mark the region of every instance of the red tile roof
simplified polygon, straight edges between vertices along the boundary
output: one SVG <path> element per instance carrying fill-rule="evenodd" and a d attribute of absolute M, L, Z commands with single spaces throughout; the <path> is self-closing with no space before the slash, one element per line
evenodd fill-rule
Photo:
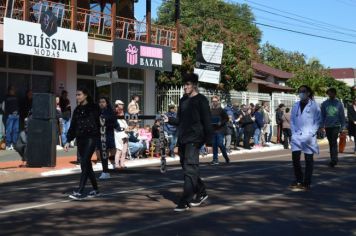
<path fill-rule="evenodd" d="M 252 80 L 252 84 L 253 83 L 265 86 L 272 89 L 283 91 L 290 92 L 294 90 L 294 89 L 287 86 L 284 86 L 280 85 L 265 81 L 266 80 L 259 79 L 254 77 Z"/>
<path fill-rule="evenodd" d="M 252 65 L 253 69 L 258 72 L 265 74 L 271 75 L 278 78 L 285 79 L 289 79 L 293 77 L 293 74 L 288 72 L 277 69 L 267 65 L 255 62 L 253 62 Z"/>
<path fill-rule="evenodd" d="M 355 78 L 355 73 L 353 68 L 336 68 L 334 69 L 330 69 L 329 71 L 331 76 L 335 78 L 336 79 L 354 78 Z"/>

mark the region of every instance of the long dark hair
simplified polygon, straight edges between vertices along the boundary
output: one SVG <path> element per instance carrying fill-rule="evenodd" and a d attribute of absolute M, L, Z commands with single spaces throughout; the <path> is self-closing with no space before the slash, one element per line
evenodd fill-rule
<path fill-rule="evenodd" d="M 309 86 L 305 85 L 301 85 L 298 89 L 298 93 L 299 91 L 302 87 L 306 89 L 309 93 L 309 99 L 313 100 L 314 98 L 314 92 Z"/>
<path fill-rule="evenodd" d="M 76 89 L 78 90 L 76 91 L 81 91 L 83 94 L 87 96 L 87 97 L 86 99 L 89 104 L 93 104 L 94 102 L 92 96 L 90 94 L 89 90 L 85 87 L 80 87 Z"/>

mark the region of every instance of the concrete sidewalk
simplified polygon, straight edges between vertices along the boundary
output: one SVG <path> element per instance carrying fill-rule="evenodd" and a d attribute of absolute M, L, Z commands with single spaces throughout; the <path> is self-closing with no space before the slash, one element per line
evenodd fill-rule
<path fill-rule="evenodd" d="M 0 182 L 7 182 L 30 178 L 39 177 L 57 176 L 78 173 L 80 173 L 80 166 L 76 164 L 76 149 L 74 148 L 67 153 L 61 150 L 57 151 L 56 167 L 44 167 L 40 168 L 20 167 L 18 166 L 22 163 L 18 154 L 13 151 L 6 151 L 0 152 Z M 274 151 L 283 150 L 283 146 L 280 144 L 271 144 L 270 146 L 257 149 L 245 150 L 247 149 L 241 149 L 237 151 L 234 150 L 230 155 L 241 155 L 247 153 L 260 153 Z M 144 159 L 127 160 L 125 164 L 129 168 L 153 165 L 160 165 L 160 158 L 146 158 Z M 97 163 L 96 157 L 95 153 L 92 158 L 94 171 L 101 171 L 102 169 L 101 163 Z M 180 158 L 176 156 L 175 158 L 167 157 L 167 163 L 178 162 Z M 325 144 L 328 142 L 325 140 L 319 140 L 319 144 Z M 212 154 L 211 154 L 200 158 L 207 158 L 212 159 Z M 109 163 L 109 169 L 114 169 L 113 165 Z"/>

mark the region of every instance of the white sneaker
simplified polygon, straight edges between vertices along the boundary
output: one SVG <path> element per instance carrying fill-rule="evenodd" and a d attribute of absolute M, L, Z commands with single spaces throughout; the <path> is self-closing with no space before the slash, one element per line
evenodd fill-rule
<path fill-rule="evenodd" d="M 14 150 L 13 146 L 11 145 L 12 146 L 7 146 L 6 149 L 7 150 L 9 151 Z"/>
<path fill-rule="evenodd" d="M 111 178 L 110 173 L 105 173 L 103 172 L 99 178 L 99 179 L 103 180 L 104 179 L 110 179 Z"/>

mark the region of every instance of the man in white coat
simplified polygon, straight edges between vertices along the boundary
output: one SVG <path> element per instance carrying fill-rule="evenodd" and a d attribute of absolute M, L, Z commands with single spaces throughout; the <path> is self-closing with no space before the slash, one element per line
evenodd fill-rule
<path fill-rule="evenodd" d="M 312 177 L 314 160 L 313 159 L 314 154 L 319 154 L 319 147 L 317 141 L 317 136 L 316 134 L 320 126 L 321 120 L 321 113 L 319 105 L 313 100 L 313 92 L 309 86 L 302 85 L 298 90 L 300 100 L 293 105 L 291 116 L 291 127 L 292 135 L 291 144 L 293 165 L 295 176 L 295 181 L 289 186 L 294 191 L 305 191 L 310 190 L 311 181 Z M 303 173 L 300 161 L 302 151 L 305 156 L 305 173 L 303 176 Z"/>

